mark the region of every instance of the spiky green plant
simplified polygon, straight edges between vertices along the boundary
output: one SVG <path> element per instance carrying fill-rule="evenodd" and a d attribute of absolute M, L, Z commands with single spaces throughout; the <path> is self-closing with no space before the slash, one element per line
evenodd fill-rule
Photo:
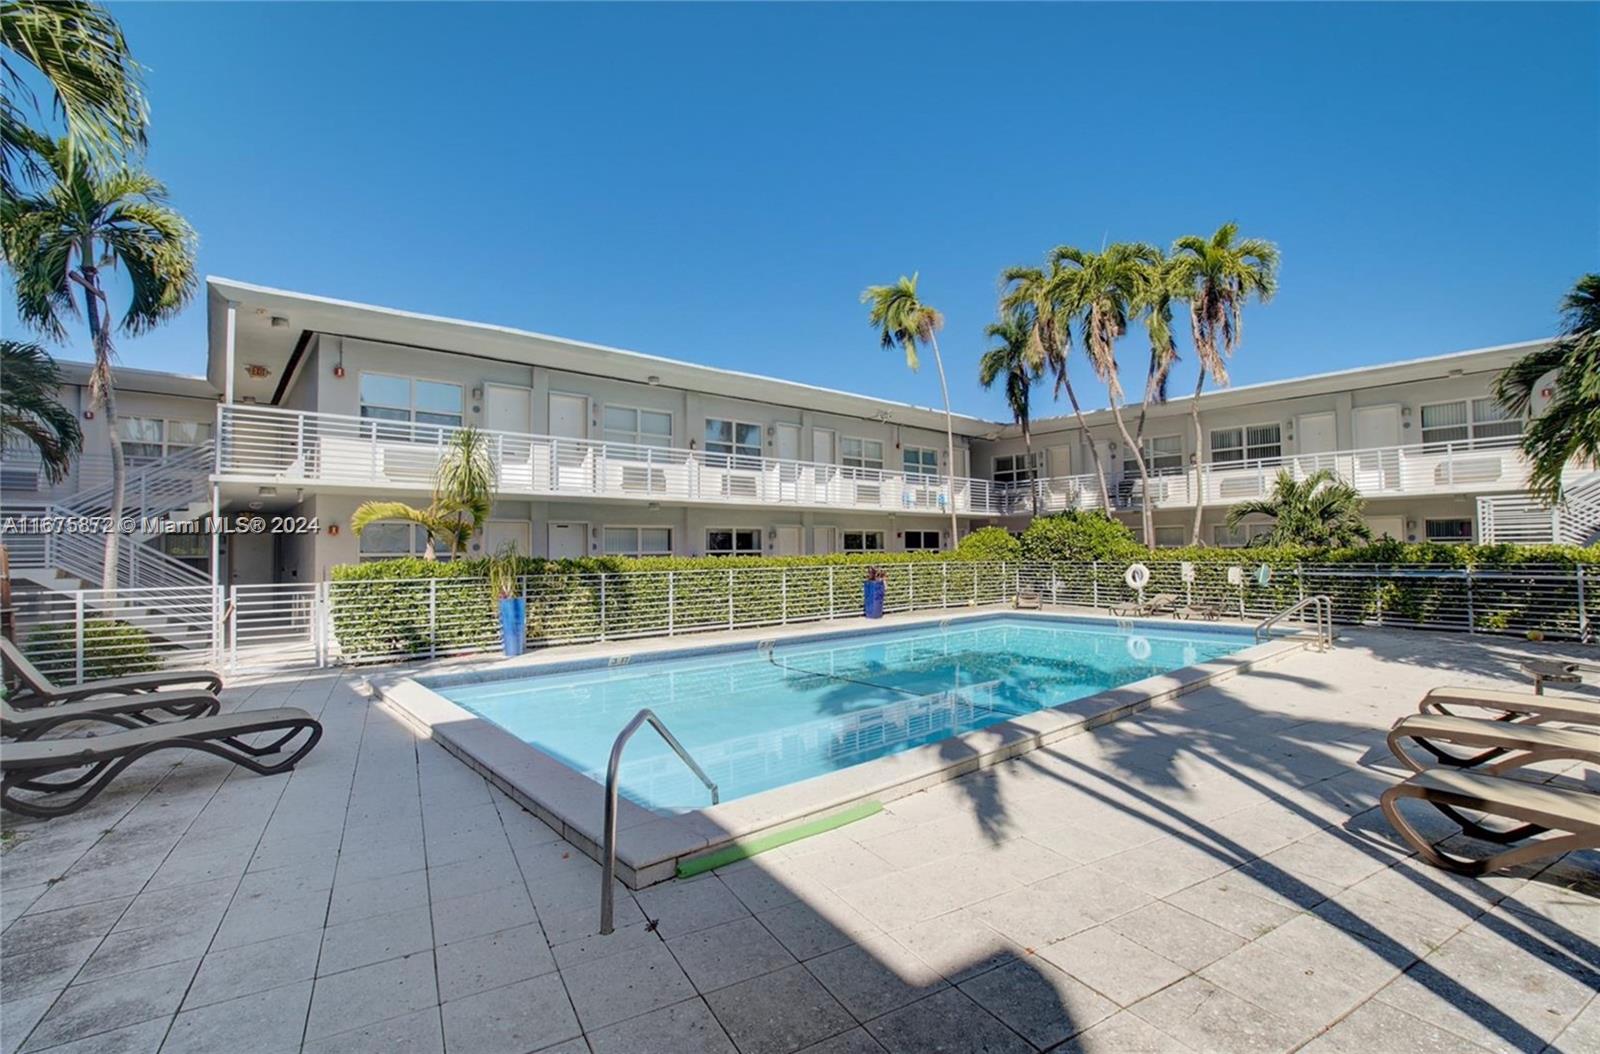
<path fill-rule="evenodd" d="M 941 313 L 921 300 L 917 290 L 918 275 L 902 276 L 892 285 L 869 286 L 861 295 L 862 303 L 869 305 L 869 324 L 879 330 L 881 346 L 886 349 L 903 348 L 908 368 L 914 371 L 920 367 L 918 348 L 927 346 L 933 352 L 944 404 L 947 441 L 947 473 L 952 482 L 948 503 L 951 547 L 959 543 L 953 480 L 956 466 L 954 454 L 953 426 L 948 387 L 937 338 L 944 321 Z"/>
<path fill-rule="evenodd" d="M 56 341 L 68 338 L 67 320 L 77 315 L 76 294 L 81 295 L 95 361 L 90 377 L 91 401 L 104 412 L 112 459 L 112 500 L 108 514 L 113 521 L 121 517 L 126 473 L 117 422 L 113 369 L 113 331 L 132 336 L 146 332 L 179 313 L 197 291 L 196 234 L 182 216 L 168 204 L 165 187 L 147 173 L 123 167 L 103 173 L 73 156 L 67 140 L 57 140 L 40 151 L 49 178 L 34 192 L 0 200 L 0 247 L 14 280 L 19 318 Z M 114 321 L 101 272 L 121 268 L 129 291 L 129 303 L 120 320 Z M 111 530 L 106 537 L 102 588 L 115 589 L 119 533 Z"/>
<path fill-rule="evenodd" d="M 422 527 L 427 535 L 424 558 L 431 561 L 437 559 L 437 544 L 447 542 L 452 558 L 463 552 L 474 535 L 481 531 L 490 514 L 496 481 L 495 468 L 487 434 L 470 426 L 451 432 L 435 470 L 432 500 L 425 509 L 397 501 L 368 501 L 359 506 L 351 516 L 351 527 L 358 537 L 371 524 L 385 521 L 410 523 Z"/>
<path fill-rule="evenodd" d="M 1239 503 L 1230 510 L 1226 521 L 1230 529 L 1236 528 L 1249 516 L 1265 516 L 1273 521 L 1272 532 L 1253 540 L 1252 544 L 1278 546 L 1347 547 L 1371 541 L 1372 533 L 1364 518 L 1365 500 L 1352 486 L 1340 480 L 1329 470 L 1323 469 L 1298 480 L 1287 470 L 1281 470 L 1275 480 L 1272 492 L 1267 498 Z"/>
<path fill-rule="evenodd" d="M 1528 411 L 1535 391 L 1545 377 L 1553 374 L 1553 398 L 1543 412 L 1531 420 L 1521 439 L 1521 449 L 1531 463 L 1530 489 L 1552 504 L 1560 499 L 1563 469 L 1574 459 L 1593 465 L 1600 460 L 1600 272 L 1582 275 L 1561 301 L 1561 337 L 1516 361 L 1496 378 L 1494 396 L 1507 409 L 1519 415 Z"/>
<path fill-rule="evenodd" d="M 1209 239 L 1191 235 L 1177 239 L 1172 248 L 1176 283 L 1183 288 L 1188 305 L 1198 368 L 1191 413 L 1196 459 L 1191 544 L 1199 544 L 1203 503 L 1201 468 L 1204 439 L 1201 427 L 1198 399 L 1209 376 L 1219 387 L 1228 384 L 1226 361 L 1241 340 L 1243 307 L 1252 297 L 1264 304 L 1275 294 L 1280 255 L 1275 244 L 1259 238 L 1238 238 L 1238 224 L 1229 221 L 1217 229 Z"/>
<path fill-rule="evenodd" d="M 38 451 L 47 479 L 58 483 L 67 476 L 73 459 L 81 450 L 82 436 L 76 415 L 59 401 L 58 390 L 63 380 L 56 364 L 40 344 L 0 339 L 0 440 L 8 447 L 31 446 Z"/>

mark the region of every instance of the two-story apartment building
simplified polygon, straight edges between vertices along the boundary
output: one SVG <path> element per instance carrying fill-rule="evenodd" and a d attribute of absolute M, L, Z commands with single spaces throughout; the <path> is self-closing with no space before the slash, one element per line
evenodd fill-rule
<path fill-rule="evenodd" d="M 1264 495 L 1280 469 L 1302 474 L 1326 467 L 1362 490 L 1375 532 L 1415 540 L 1467 541 L 1480 533 L 1480 499 L 1520 502 L 1527 469 L 1513 446 L 1523 423 L 1503 413 L 1488 395 L 1494 374 L 1537 342 L 1209 392 L 1200 397 L 1201 443 L 1196 447 L 1187 397 L 1149 408 L 1143 439 L 1153 476 L 1148 494 L 1108 412 L 1037 420 L 1027 445 L 1014 425 L 957 415 L 955 465 L 946 457 L 943 411 L 501 327 L 346 302 L 213 278 L 207 282 L 209 333 L 205 379 L 127 369 L 119 372 L 120 431 L 129 460 L 129 513 L 189 519 L 208 510 L 292 518 L 310 529 L 230 536 L 136 537 L 118 572 L 126 585 L 209 582 L 213 561 L 221 584 L 321 581 L 339 564 L 423 551 L 421 531 L 397 522 L 350 530 L 356 506 L 372 498 L 427 504 L 439 455 L 455 429 L 474 425 L 489 436 L 497 483 L 492 517 L 469 556 L 508 546 L 539 556 L 809 554 L 949 549 L 951 509 L 961 534 L 990 523 L 1019 529 L 1033 511 L 1105 507 L 1137 529 L 1141 501 L 1155 503 L 1156 545 L 1185 543 L 1198 496 L 1206 543 L 1242 545 L 1250 535 L 1223 525 L 1232 504 Z M 80 513 L 105 508 L 105 435 L 88 405 L 83 367 L 68 363 L 64 399 L 85 421 L 85 454 L 69 481 L 45 487 L 24 457 L 8 455 L 0 482 L 9 512 L 49 502 Z M 85 581 L 98 578 L 93 546 L 55 541 L 46 555 L 30 539 L 7 539 L 24 564 L 43 557 Z"/>

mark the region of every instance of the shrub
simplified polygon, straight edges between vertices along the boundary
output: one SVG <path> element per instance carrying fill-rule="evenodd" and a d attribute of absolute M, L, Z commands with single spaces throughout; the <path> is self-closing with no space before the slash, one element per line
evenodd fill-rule
<path fill-rule="evenodd" d="M 1022 555 L 1022 542 L 1010 532 L 1000 527 L 983 527 L 965 536 L 956 549 L 955 558 L 963 560 L 996 561 L 1019 561 Z"/>
<path fill-rule="evenodd" d="M 1078 562 L 1121 558 L 1137 559 L 1149 552 L 1134 539 L 1128 527 L 1100 512 L 1071 511 L 1037 518 L 1031 522 L 1023 534 L 1020 545 L 1021 556 L 1026 560 L 1040 562 Z"/>
<path fill-rule="evenodd" d="M 155 671 L 162 666 L 161 658 L 154 653 L 150 636 L 145 630 L 121 620 L 100 618 L 87 620 L 84 627 L 83 654 L 83 676 L 86 681 Z M 29 658 L 49 675 L 73 678 L 76 667 L 76 638 L 72 625 L 58 625 L 38 627 L 28 634 L 24 650 Z"/>

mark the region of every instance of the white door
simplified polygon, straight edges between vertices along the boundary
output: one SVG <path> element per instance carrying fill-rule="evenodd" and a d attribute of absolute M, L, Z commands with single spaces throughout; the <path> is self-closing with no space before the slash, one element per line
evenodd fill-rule
<path fill-rule="evenodd" d="M 532 525 L 530 521 L 514 520 L 490 520 L 485 523 L 483 538 L 484 553 L 493 556 L 509 546 L 513 547 L 516 554 L 522 556 L 532 555 Z"/>
<path fill-rule="evenodd" d="M 553 451 L 554 469 L 552 473 L 556 489 L 594 492 L 594 484 L 592 451 L 586 442 L 565 442 L 564 440 L 585 440 L 588 434 L 589 404 L 586 396 L 565 393 L 551 392 L 549 396 L 550 434 L 557 439 Z"/>
<path fill-rule="evenodd" d="M 837 551 L 837 528 L 830 526 L 822 526 L 812 528 L 813 555 L 828 555 Z"/>
<path fill-rule="evenodd" d="M 527 436 L 532 430 L 532 392 L 529 388 L 486 383 L 484 387 L 484 425 L 492 434 L 492 448 L 499 460 L 501 490 L 530 492 L 533 488 L 532 458 L 533 445 Z M 528 550 L 518 550 L 526 554 Z"/>
<path fill-rule="evenodd" d="M 1390 404 L 1381 406 L 1358 408 L 1353 411 L 1352 417 L 1355 446 L 1359 452 L 1354 459 L 1355 486 L 1365 493 L 1400 489 L 1400 469 L 1398 447 L 1401 442 L 1401 418 L 1399 405 Z"/>
<path fill-rule="evenodd" d="M 586 542 L 588 527 L 587 523 L 552 522 L 548 523 L 548 558 L 553 560 L 562 559 L 578 559 L 587 556 L 587 546 Z"/>
<path fill-rule="evenodd" d="M 815 500 L 820 503 L 829 503 L 837 500 L 835 482 L 837 474 L 833 467 L 836 463 L 835 444 L 835 434 L 832 430 L 822 429 L 813 429 L 813 461 L 819 466 L 814 469 L 814 486 Z M 831 548 L 821 552 L 833 552 Z"/>
<path fill-rule="evenodd" d="M 776 427 L 776 456 L 779 461 L 777 468 L 779 501 L 799 502 L 800 476 L 800 446 L 801 430 L 798 425 L 779 423 Z"/>
<path fill-rule="evenodd" d="M 1300 415 L 1296 421 L 1297 466 L 1301 475 L 1308 475 L 1324 468 L 1338 469 L 1331 458 L 1320 456 L 1337 449 L 1336 415 L 1331 412 Z"/>
<path fill-rule="evenodd" d="M 802 542 L 802 528 L 797 525 L 781 525 L 776 527 L 776 556 L 794 556 L 803 555 Z"/>
<path fill-rule="evenodd" d="M 1368 516 L 1366 520 L 1375 540 L 1380 540 L 1386 537 L 1399 541 L 1406 541 L 1405 521 L 1403 516 Z"/>

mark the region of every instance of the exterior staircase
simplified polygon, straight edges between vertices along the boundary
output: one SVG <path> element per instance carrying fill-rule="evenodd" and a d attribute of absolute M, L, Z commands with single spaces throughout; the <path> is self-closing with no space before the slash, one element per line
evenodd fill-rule
<path fill-rule="evenodd" d="M 129 471 L 125 476 L 123 517 L 142 521 L 140 530 L 124 535 L 117 557 L 117 588 L 122 589 L 190 589 L 211 586 L 211 576 L 157 548 L 161 532 L 142 528 L 158 520 L 189 523 L 210 510 L 208 477 L 216 455 L 209 442 Z M 21 522 L 38 516 L 65 519 L 106 516 L 110 509 L 113 488 L 107 483 L 77 493 L 55 504 L 6 504 L 0 523 L 0 541 L 6 543 L 14 576 L 28 578 L 47 588 L 57 590 L 100 589 L 104 564 L 104 536 L 98 532 L 32 531 L 16 529 Z"/>
<path fill-rule="evenodd" d="M 1600 541 L 1600 472 L 1592 472 L 1564 485 L 1562 502 L 1553 506 L 1547 505 L 1528 495 L 1504 495 L 1479 498 L 1477 504 L 1479 539 L 1484 543 L 1548 544 L 1587 545 Z"/>

